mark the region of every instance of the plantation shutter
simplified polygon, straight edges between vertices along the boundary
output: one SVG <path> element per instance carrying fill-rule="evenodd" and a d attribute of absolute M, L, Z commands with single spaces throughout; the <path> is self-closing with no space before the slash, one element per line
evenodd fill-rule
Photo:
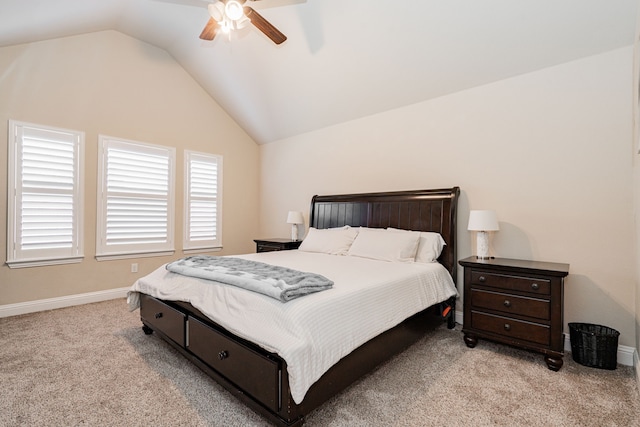
<path fill-rule="evenodd" d="M 101 172 L 102 184 L 100 237 L 97 252 L 98 256 L 150 253 L 163 252 L 173 250 L 173 168 L 175 153 L 174 149 L 139 143 L 103 138 L 102 143 L 103 167 Z"/>
<path fill-rule="evenodd" d="M 61 130 L 42 126 L 10 121 L 11 142 L 9 194 L 14 196 L 9 203 L 8 263 L 10 267 L 17 267 L 33 265 L 45 265 L 66 262 L 78 262 L 82 255 L 82 241 L 80 237 L 82 222 L 82 188 L 80 160 L 84 139 L 83 132 Z"/>
<path fill-rule="evenodd" d="M 187 179 L 187 188 L 185 194 L 185 232 L 184 249 L 192 249 L 215 248 L 221 246 L 220 224 L 221 210 L 221 196 L 222 157 L 218 156 L 185 151 L 185 168 Z"/>

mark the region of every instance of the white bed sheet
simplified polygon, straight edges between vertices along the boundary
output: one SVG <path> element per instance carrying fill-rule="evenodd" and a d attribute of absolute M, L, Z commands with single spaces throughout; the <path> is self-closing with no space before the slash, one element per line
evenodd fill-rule
<path fill-rule="evenodd" d="M 287 363 L 292 397 L 296 403 L 301 403 L 308 390 L 326 371 L 343 357 L 370 339 L 395 326 L 415 313 L 457 294 L 454 283 L 446 269 L 440 263 L 394 263 L 349 256 L 341 256 L 293 250 L 242 255 L 238 257 L 321 274 L 335 282 L 332 289 L 309 295 L 284 303 L 267 296 L 232 286 L 181 275 L 167 271 L 164 266 L 134 282 L 129 294 L 130 310 L 139 307 L 139 292 L 166 300 L 188 302 L 217 323 L 233 333 L 281 356 Z"/>

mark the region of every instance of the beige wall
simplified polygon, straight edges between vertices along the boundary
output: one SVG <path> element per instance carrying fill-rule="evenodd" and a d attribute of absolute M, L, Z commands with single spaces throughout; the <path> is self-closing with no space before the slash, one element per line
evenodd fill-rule
<path fill-rule="evenodd" d="M 258 183 L 259 151 L 256 144 L 166 52 L 115 31 L 106 31 L 10 47 L 0 48 L 0 171 L 0 260 L 0 305 L 117 288 L 128 286 L 138 277 L 151 271 L 172 257 L 158 257 L 99 262 L 95 260 L 97 161 L 97 142 L 99 134 L 169 146 L 177 147 L 176 202 L 176 258 L 182 255 L 183 149 L 224 155 L 223 254 L 241 253 L 254 250 L 253 241 L 258 231 Z M 85 258 L 83 263 L 59 266 L 10 269 L 3 263 L 6 259 L 7 119 L 11 119 L 84 131 L 86 135 L 85 166 Z M 139 263 L 139 274 L 130 273 L 131 262 Z"/>
<path fill-rule="evenodd" d="M 495 209 L 502 229 L 493 236 L 493 252 L 495 256 L 570 263 L 570 275 L 565 283 L 565 322 L 582 321 L 607 325 L 621 331 L 620 344 L 636 347 L 635 333 L 637 270 L 634 252 L 633 179 L 631 150 L 631 88 L 632 51 L 629 47 L 547 69 L 269 144 L 261 146 L 261 235 L 288 237 L 289 228 L 285 222 L 287 210 L 303 210 L 308 217 L 310 196 L 318 194 L 433 188 L 458 185 L 462 191 L 459 207 L 459 258 L 472 255 L 471 236 L 466 230 L 469 209 Z"/>

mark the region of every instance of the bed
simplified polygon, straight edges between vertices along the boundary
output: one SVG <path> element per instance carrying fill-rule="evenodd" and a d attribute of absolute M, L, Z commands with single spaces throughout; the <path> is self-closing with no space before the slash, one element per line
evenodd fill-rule
<path fill-rule="evenodd" d="M 139 306 L 145 334 L 155 333 L 254 410 L 278 425 L 290 426 L 302 424 L 306 415 L 359 378 L 421 338 L 436 323 L 446 321 L 451 329 L 455 325 L 456 233 L 456 210 L 459 187 L 445 189 L 324 196 L 314 196 L 311 203 L 308 243 L 312 241 L 311 231 L 324 236 L 333 230 L 357 230 L 360 236 L 387 236 L 392 231 L 396 240 L 407 234 L 398 230 L 409 230 L 439 234 L 445 243 L 436 263 L 391 263 L 363 257 L 318 253 L 308 244 L 306 250 L 299 250 L 243 255 L 239 258 L 304 270 L 312 270 L 336 280 L 333 289 L 315 293 L 284 303 L 257 293 L 238 290 L 233 286 L 207 286 L 204 281 L 171 273 L 161 268 L 136 282 L 132 288 L 132 308 Z M 431 280 L 450 284 L 427 292 L 422 289 Z M 385 277 L 394 278 L 392 293 L 381 285 Z M 364 305 L 368 314 L 356 314 L 355 308 Z M 361 245 L 363 251 L 371 250 L 371 246 Z M 303 335 L 306 343 L 297 345 Z M 323 338 L 324 330 L 331 336 Z"/>

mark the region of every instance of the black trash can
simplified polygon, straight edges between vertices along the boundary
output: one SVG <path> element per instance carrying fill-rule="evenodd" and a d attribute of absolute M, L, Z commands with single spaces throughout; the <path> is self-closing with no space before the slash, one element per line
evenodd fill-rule
<path fill-rule="evenodd" d="M 605 326 L 586 323 L 569 323 L 572 355 L 573 360 L 582 365 L 596 368 L 612 370 L 616 369 L 617 363 L 617 354 L 618 340 L 620 333 L 616 330 Z"/>

